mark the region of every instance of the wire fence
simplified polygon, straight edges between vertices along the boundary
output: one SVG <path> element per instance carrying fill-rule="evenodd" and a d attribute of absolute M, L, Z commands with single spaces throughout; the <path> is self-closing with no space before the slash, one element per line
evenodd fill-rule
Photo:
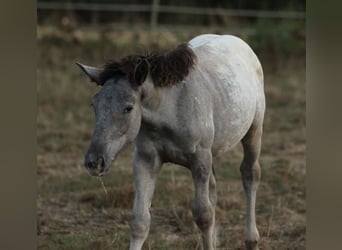
<path fill-rule="evenodd" d="M 305 20 L 306 16 L 305 12 L 299 11 L 279 11 L 257 10 L 232 9 L 216 8 L 207 8 L 188 6 L 159 5 L 159 0 L 153 0 L 152 4 L 123 4 L 105 3 L 57 2 L 43 2 L 39 1 L 37 4 L 38 13 L 40 11 L 86 11 L 92 13 L 92 23 L 97 26 L 98 22 L 98 12 L 110 12 L 133 13 L 131 12 L 140 13 L 149 13 L 150 17 L 149 23 L 141 23 L 137 25 L 140 27 L 146 27 L 151 29 L 155 29 L 163 27 L 170 29 L 190 29 L 199 28 L 198 26 L 190 25 L 161 25 L 158 21 L 159 14 L 174 14 L 197 15 L 229 17 L 254 18 L 280 19 L 297 20 Z M 116 27 L 126 27 L 128 23 L 116 23 Z"/>

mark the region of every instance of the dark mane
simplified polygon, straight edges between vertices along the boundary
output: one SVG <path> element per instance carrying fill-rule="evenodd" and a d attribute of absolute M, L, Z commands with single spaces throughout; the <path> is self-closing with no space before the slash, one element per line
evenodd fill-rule
<path fill-rule="evenodd" d="M 189 71 L 195 64 L 196 56 L 190 47 L 186 44 L 181 44 L 171 51 L 166 53 L 154 55 L 150 56 L 149 60 L 150 62 L 150 73 L 153 81 L 155 85 L 160 86 L 170 86 L 176 84 L 180 82 L 188 75 Z"/>
<path fill-rule="evenodd" d="M 127 56 L 117 61 L 110 61 L 106 63 L 100 77 L 100 84 L 102 85 L 110 78 L 114 76 L 127 76 L 130 82 L 134 82 L 133 77 L 137 66 L 142 60 L 146 60 L 149 65 L 149 72 L 155 86 L 163 87 L 164 86 L 171 86 L 181 82 L 188 74 L 190 70 L 194 65 L 196 60 L 196 56 L 190 47 L 186 44 L 181 44 L 171 51 L 164 53 L 144 55 L 133 55 Z"/>

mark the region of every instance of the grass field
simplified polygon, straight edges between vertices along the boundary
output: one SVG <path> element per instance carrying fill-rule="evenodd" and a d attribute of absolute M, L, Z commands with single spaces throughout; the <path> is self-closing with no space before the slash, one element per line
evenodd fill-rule
<path fill-rule="evenodd" d="M 132 144 L 126 148 L 112 165 L 111 174 L 102 178 L 106 192 L 99 179 L 88 175 L 83 166 L 83 157 L 91 138 L 94 119 L 94 115 L 90 105 L 91 96 L 99 89 L 87 79 L 75 65 L 75 61 L 100 66 L 106 60 L 137 52 L 143 53 L 150 48 L 159 49 L 168 49 L 180 42 L 184 42 L 195 34 L 177 34 L 165 32 L 149 34 L 134 32 L 96 32 L 91 30 L 73 32 L 47 27 L 38 27 L 38 57 L 37 80 L 38 109 L 37 122 L 37 170 L 38 180 L 37 185 L 38 243 L 39 249 L 129 249 L 129 224 L 135 188 L 133 182 L 131 163 Z M 258 228 L 261 235 L 261 249 L 305 249 L 306 214 L 305 191 L 305 58 L 299 57 L 274 62 L 260 59 L 264 67 L 267 108 L 264 126 L 264 133 L 261 157 L 262 179 L 259 187 L 256 207 Z M 190 172 L 182 167 L 168 164 L 163 169 L 158 182 L 151 209 L 152 221 L 150 233 L 143 249 L 200 249 L 200 240 L 196 226 L 192 220 L 191 207 L 193 188 Z M 242 157 L 241 146 L 232 151 L 219 156 L 215 161 L 217 177 L 218 199 L 216 214 L 218 229 L 218 249 L 243 249 L 243 231 L 245 212 L 244 194 L 240 178 L 239 167 Z"/>

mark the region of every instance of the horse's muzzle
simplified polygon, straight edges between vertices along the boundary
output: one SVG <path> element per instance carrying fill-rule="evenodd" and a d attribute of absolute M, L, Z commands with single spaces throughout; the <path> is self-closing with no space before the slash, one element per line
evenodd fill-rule
<path fill-rule="evenodd" d="M 85 158 L 85 166 L 89 173 L 90 174 L 96 176 L 100 176 L 106 174 L 107 171 L 105 171 L 105 161 L 103 156 L 88 152 Z"/>

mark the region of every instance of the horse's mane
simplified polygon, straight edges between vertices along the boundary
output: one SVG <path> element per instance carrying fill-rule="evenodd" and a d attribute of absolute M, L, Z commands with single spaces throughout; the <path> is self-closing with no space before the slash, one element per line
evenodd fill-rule
<path fill-rule="evenodd" d="M 196 60 L 196 56 L 190 47 L 186 44 L 181 44 L 171 51 L 163 53 L 155 53 L 144 55 L 130 55 L 115 61 L 110 61 L 106 63 L 100 75 L 100 84 L 102 85 L 110 78 L 116 76 L 127 76 L 131 83 L 135 73 L 136 66 L 143 60 L 146 60 L 149 66 L 149 72 L 155 86 L 161 87 L 174 85 L 184 80 L 184 78 L 188 75 L 189 71 L 194 65 Z"/>

